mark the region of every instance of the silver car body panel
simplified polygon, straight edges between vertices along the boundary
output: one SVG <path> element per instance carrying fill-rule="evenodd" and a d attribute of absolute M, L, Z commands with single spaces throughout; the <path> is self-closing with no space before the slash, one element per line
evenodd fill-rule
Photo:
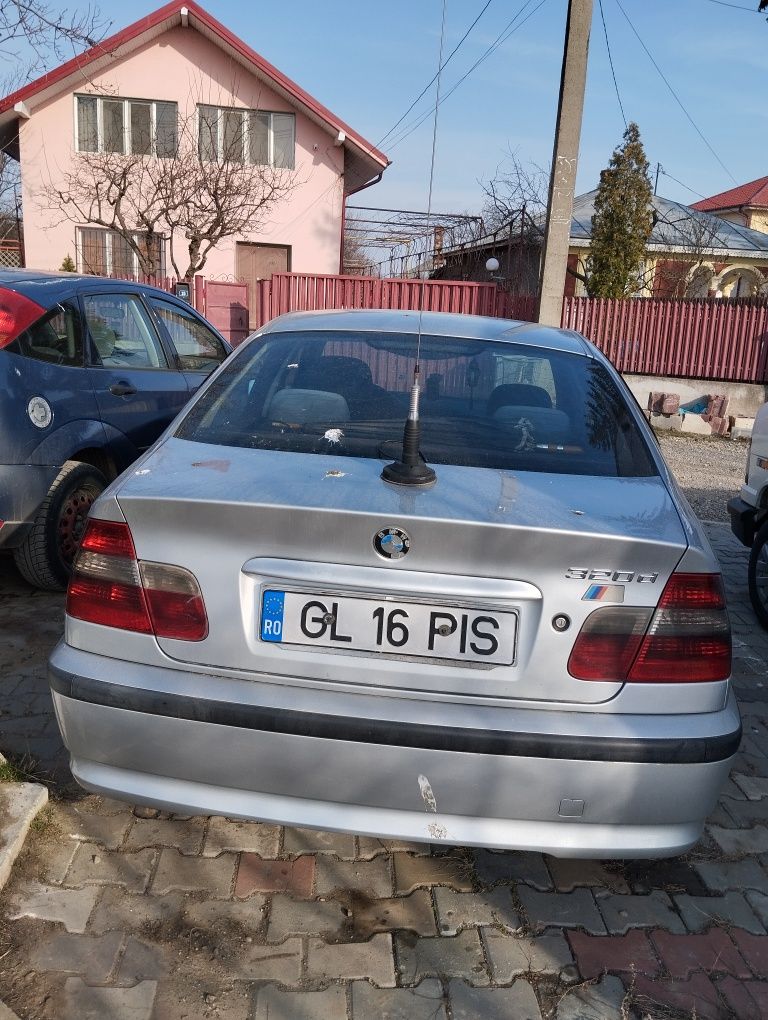
<path fill-rule="evenodd" d="M 266 671 L 341 683 L 357 683 L 363 670 L 368 683 L 411 689 L 572 703 L 602 702 L 617 695 L 620 684 L 579 682 L 568 675 L 566 665 L 575 634 L 598 603 L 583 600 L 594 577 L 565 577 L 571 569 L 654 577 L 653 581 L 625 583 L 624 604 L 654 607 L 665 582 L 688 548 L 674 501 L 660 478 L 624 479 L 514 473 L 443 465 L 435 489 L 419 493 L 398 491 L 380 480 L 380 461 L 269 451 L 215 448 L 170 437 L 117 489 L 116 501 L 131 526 L 139 559 L 181 563 L 197 575 L 209 612 L 209 636 L 201 642 L 161 640 L 161 647 L 173 659 L 220 668 Z M 519 612 L 517 661 L 514 667 L 439 663 L 265 643 L 257 636 L 261 590 L 283 584 L 297 590 L 419 599 L 437 605 L 463 604 Z M 386 525 L 404 526 L 411 538 L 411 551 L 403 560 L 383 561 L 374 548 L 373 536 Z M 562 612 L 573 621 L 567 633 L 555 633 L 550 620 Z M 574 506 L 563 506 L 555 494 L 567 484 Z M 632 515 L 619 515 L 614 506 L 632 506 Z M 330 470 L 344 470 L 344 478 L 327 477 Z M 456 526 L 461 525 L 462 542 L 455 542 Z"/>
<path fill-rule="evenodd" d="M 671 478 L 639 409 L 627 401 L 638 428 L 647 438 L 659 475 L 637 478 L 560 475 L 441 465 L 433 489 L 403 489 L 381 481 L 381 460 L 216 446 L 175 438 L 172 430 L 97 501 L 91 516 L 129 523 L 138 559 L 182 565 L 198 578 L 207 609 L 210 632 L 201 642 L 161 639 L 67 618 L 65 638 L 50 660 L 54 703 L 77 779 L 91 790 L 176 810 L 230 815 L 393 837 L 542 850 L 564 856 L 657 856 L 679 852 L 695 842 L 716 799 L 739 740 L 739 717 L 729 682 L 645 684 L 577 681 L 567 671 L 569 653 L 585 619 L 605 604 L 587 597 L 593 582 L 619 585 L 624 606 L 654 608 L 672 571 L 717 572 L 719 568 L 700 526 Z M 514 662 L 504 665 L 272 643 L 259 639 L 261 597 L 264 589 L 473 608 L 514 613 L 518 624 Z M 600 360 L 627 395 L 623 383 L 599 353 L 577 334 L 495 319 L 423 313 L 423 332 L 527 343 Z M 292 314 L 273 321 L 263 332 L 334 329 L 417 331 L 419 313 L 332 312 Z M 402 528 L 411 540 L 407 557 L 385 561 L 374 548 L 374 536 L 384 527 Z M 561 633 L 553 625 L 555 615 L 569 618 Z"/>
<path fill-rule="evenodd" d="M 718 712 L 659 716 L 563 711 L 497 709 L 403 698 L 383 700 L 376 694 L 354 695 L 290 688 L 279 678 L 263 677 L 259 683 L 128 663 L 72 649 L 62 642 L 51 659 L 55 709 L 79 781 L 93 791 L 182 811 L 223 814 L 399 838 L 542 850 L 562 855 L 654 856 L 679 852 L 699 838 L 705 815 L 713 808 L 730 764 L 716 749 L 738 741 L 739 719 L 732 693 Z M 466 751 L 474 740 L 493 753 Z M 435 811 L 424 797 L 425 781 L 433 793 Z"/>

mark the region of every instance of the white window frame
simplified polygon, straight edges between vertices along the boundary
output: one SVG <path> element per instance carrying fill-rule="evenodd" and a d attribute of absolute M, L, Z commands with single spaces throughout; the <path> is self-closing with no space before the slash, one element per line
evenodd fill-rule
<path fill-rule="evenodd" d="M 157 133 L 157 104 L 168 104 L 176 107 L 176 137 L 178 143 L 178 103 L 173 100 L 161 100 L 82 93 L 75 93 L 74 98 L 74 129 L 75 151 L 85 153 L 104 152 L 104 130 L 103 101 L 123 103 L 123 148 L 122 155 L 132 155 L 132 135 L 129 103 L 138 103 L 150 106 L 151 156 L 158 158 L 169 158 L 163 156 L 157 157 L 156 149 Z M 80 98 L 96 100 L 97 126 L 97 150 L 79 149 L 79 131 L 78 102 Z"/>
<path fill-rule="evenodd" d="M 275 168 L 274 135 L 273 117 L 277 115 L 293 117 L 293 166 L 286 169 L 294 169 L 296 161 L 296 115 L 288 111 L 276 111 L 226 106 L 219 106 L 208 103 L 199 103 L 197 107 L 197 133 L 198 153 L 200 149 L 200 136 L 201 112 L 203 108 L 216 110 L 218 114 L 216 138 L 217 160 L 221 159 L 220 155 L 224 149 L 224 126 L 225 118 L 221 115 L 228 112 L 239 113 L 243 119 L 243 143 L 244 163 L 251 165 L 267 165 Z M 250 153 L 250 114 L 258 114 L 270 117 L 268 133 L 268 164 L 255 164 L 248 158 Z"/>
<path fill-rule="evenodd" d="M 105 235 L 105 275 L 110 278 L 114 272 L 113 257 L 113 241 L 115 237 L 123 238 L 117 231 L 89 224 L 76 226 L 76 261 L 78 273 L 90 274 L 91 270 L 84 265 L 83 250 L 83 230 L 99 231 Z M 166 238 L 160 236 L 160 268 L 156 276 L 166 276 Z M 132 272 L 137 279 L 143 275 L 139 264 L 138 254 L 131 248 Z M 134 237 L 140 237 L 144 232 L 139 231 L 131 231 Z"/>

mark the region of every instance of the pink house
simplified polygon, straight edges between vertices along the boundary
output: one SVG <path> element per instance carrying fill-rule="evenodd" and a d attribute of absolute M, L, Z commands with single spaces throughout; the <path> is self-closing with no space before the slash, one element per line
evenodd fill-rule
<path fill-rule="evenodd" d="M 71 222 L 53 214 L 43 197 L 71 172 L 82 152 L 139 153 L 161 159 L 174 146 L 180 124 L 193 125 L 209 159 L 222 158 L 222 148 L 237 140 L 238 160 L 294 171 L 294 188 L 272 208 L 256 233 L 223 239 L 211 253 L 203 271 L 206 276 L 251 282 L 282 270 L 317 273 L 339 273 L 345 197 L 379 180 L 388 163 L 386 156 L 197 5 L 192 1 L 170 3 L 0 101 L 0 145 L 20 162 L 26 266 L 55 271 L 69 255 L 80 271 L 128 276 L 138 271 L 137 257 L 121 236 L 86 222 Z M 161 265 L 171 274 L 169 240 L 162 240 Z"/>

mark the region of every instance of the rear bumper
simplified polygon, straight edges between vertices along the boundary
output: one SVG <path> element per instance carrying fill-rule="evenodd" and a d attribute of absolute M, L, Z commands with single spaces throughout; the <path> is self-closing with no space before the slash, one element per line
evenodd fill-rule
<path fill-rule="evenodd" d="M 61 469 L 60 466 L 46 466 L 26 465 L 0 465 L 0 522 L 0 548 L 11 549 L 21 544 L 34 519 L 36 512 L 45 498 L 52 483 Z"/>
<path fill-rule="evenodd" d="M 56 712 L 76 779 L 90 791 L 186 813 L 217 814 L 393 838 L 543 851 L 562 856 L 664 856 L 680 852 L 697 841 L 707 814 L 713 809 L 740 739 L 740 723 L 733 695 L 721 711 L 695 716 L 647 717 L 648 736 L 637 739 L 637 718 L 604 715 L 605 733 L 575 733 L 573 717 L 566 728 L 561 712 L 514 713 L 515 730 L 504 727 L 507 711 L 499 710 L 499 728 L 491 731 L 468 726 L 437 726 L 301 712 L 289 708 L 292 690 L 285 688 L 286 708 L 255 700 L 261 684 L 249 684 L 251 702 L 235 704 L 181 692 L 187 675 L 180 670 L 131 665 L 61 646 L 52 657 L 50 674 Z M 552 719 L 550 734 L 542 737 L 541 716 Z M 525 715 L 538 717 L 528 731 L 520 722 Z M 136 687 L 137 671 L 146 673 L 146 684 Z M 217 687 L 217 677 L 209 677 L 208 689 Z M 390 699 L 380 698 L 382 713 Z"/>
<path fill-rule="evenodd" d="M 747 547 L 752 546 L 757 529 L 757 509 L 739 497 L 735 497 L 728 501 L 727 507 L 731 520 L 731 530 L 739 541 Z"/>

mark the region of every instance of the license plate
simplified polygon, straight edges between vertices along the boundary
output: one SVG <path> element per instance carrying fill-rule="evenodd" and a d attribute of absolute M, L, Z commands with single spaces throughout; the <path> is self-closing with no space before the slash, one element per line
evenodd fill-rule
<path fill-rule="evenodd" d="M 355 597 L 270 590 L 263 591 L 260 634 L 263 641 L 352 650 L 393 653 L 414 656 L 510 665 L 514 660 L 517 618 L 515 613 L 429 605 L 411 602 L 387 602 Z"/>

